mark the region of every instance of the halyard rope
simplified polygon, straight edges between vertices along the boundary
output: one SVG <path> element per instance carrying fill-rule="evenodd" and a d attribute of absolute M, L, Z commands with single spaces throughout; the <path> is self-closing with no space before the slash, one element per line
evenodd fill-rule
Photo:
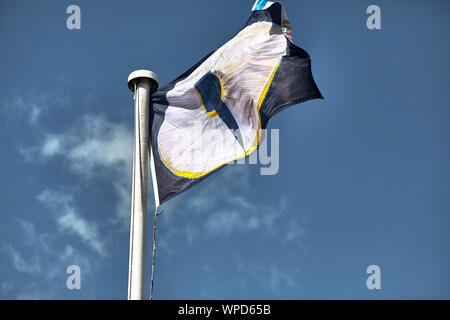
<path fill-rule="evenodd" d="M 153 293 L 154 273 L 155 262 L 156 244 L 156 228 L 157 216 L 162 213 L 162 211 L 158 211 L 158 207 L 157 209 L 156 207 L 153 220 L 153 243 L 152 262 L 151 276 L 150 291 L 150 300 L 152 300 Z"/>

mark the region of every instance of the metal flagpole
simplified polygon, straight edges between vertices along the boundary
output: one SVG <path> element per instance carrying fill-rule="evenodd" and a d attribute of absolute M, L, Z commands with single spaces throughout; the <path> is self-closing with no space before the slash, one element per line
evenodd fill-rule
<path fill-rule="evenodd" d="M 131 73 L 128 78 L 128 86 L 134 93 L 135 125 L 133 161 L 132 204 L 131 210 L 129 268 L 128 295 L 128 300 L 143 300 L 145 290 L 145 253 L 146 231 L 147 188 L 148 169 L 149 135 L 149 102 L 151 94 L 155 91 L 158 85 L 158 79 L 156 74 L 151 71 L 145 70 L 138 70 Z M 156 178 L 154 170 L 153 156 L 150 152 L 153 188 L 155 190 L 155 199 L 156 209 L 159 205 L 159 198 L 157 193 Z"/>

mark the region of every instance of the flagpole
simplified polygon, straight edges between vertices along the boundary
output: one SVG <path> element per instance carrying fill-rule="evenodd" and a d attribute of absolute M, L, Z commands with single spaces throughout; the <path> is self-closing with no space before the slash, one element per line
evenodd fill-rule
<path fill-rule="evenodd" d="M 129 270 L 128 289 L 128 300 L 143 300 L 145 291 L 145 252 L 146 230 L 147 189 L 149 144 L 148 146 L 150 129 L 149 122 L 149 103 L 151 94 L 155 91 L 158 85 L 158 79 L 156 74 L 151 71 L 145 70 L 138 70 L 131 73 L 128 78 L 128 86 L 130 90 L 134 92 L 134 119 L 135 124 L 133 162 L 132 195 L 130 234 Z M 155 191 L 156 177 L 154 170 L 153 155 L 150 153 L 151 161 L 152 180 Z M 159 201 L 154 203 L 159 207 Z"/>

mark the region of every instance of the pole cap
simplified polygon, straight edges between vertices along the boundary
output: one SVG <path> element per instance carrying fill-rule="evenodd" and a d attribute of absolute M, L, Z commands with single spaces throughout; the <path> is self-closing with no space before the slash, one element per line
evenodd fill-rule
<path fill-rule="evenodd" d="M 155 91 L 158 87 L 158 79 L 157 75 L 153 72 L 149 70 L 137 70 L 130 73 L 130 74 L 128 78 L 128 86 L 130 90 L 134 92 L 134 89 L 135 85 L 139 84 L 139 82 L 148 80 L 150 84 L 150 89 L 151 91 Z"/>

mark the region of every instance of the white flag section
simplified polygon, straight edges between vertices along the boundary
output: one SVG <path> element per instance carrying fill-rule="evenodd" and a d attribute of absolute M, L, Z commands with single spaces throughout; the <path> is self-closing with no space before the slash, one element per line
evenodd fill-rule
<path fill-rule="evenodd" d="M 169 104 L 165 113 L 165 120 L 162 124 L 158 134 L 157 145 L 161 159 L 168 169 L 175 175 L 188 178 L 196 178 L 207 174 L 213 170 L 229 162 L 250 154 L 257 146 L 259 142 L 261 123 L 259 109 L 279 64 L 281 57 L 286 54 L 286 39 L 283 34 L 276 34 L 267 40 L 267 35 L 272 27 L 273 23 L 263 22 L 248 26 L 213 54 L 185 79 L 177 83 L 174 88 L 167 92 L 167 100 Z M 202 106 L 202 99 L 196 92 L 194 85 L 209 71 L 218 77 L 223 87 L 223 101 L 228 108 L 235 120 L 242 136 L 244 148 L 242 148 L 234 133 L 227 125 L 220 116 L 208 114 Z M 181 104 L 186 104 L 187 108 L 179 108 Z"/>

